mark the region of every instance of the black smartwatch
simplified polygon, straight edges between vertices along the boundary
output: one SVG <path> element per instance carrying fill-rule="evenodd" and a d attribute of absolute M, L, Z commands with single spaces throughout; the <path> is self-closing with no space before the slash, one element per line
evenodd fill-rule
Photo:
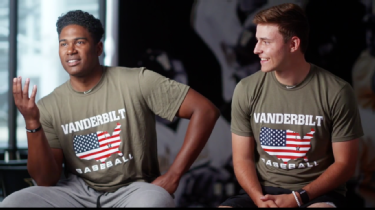
<path fill-rule="evenodd" d="M 299 193 L 303 204 L 305 204 L 309 202 L 310 201 L 309 197 L 307 193 L 304 189 L 298 189 L 300 190 L 295 191 Z"/>

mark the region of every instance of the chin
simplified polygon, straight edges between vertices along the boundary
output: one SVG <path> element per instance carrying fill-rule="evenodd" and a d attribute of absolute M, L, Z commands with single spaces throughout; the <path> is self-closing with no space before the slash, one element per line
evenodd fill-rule
<path fill-rule="evenodd" d="M 83 70 L 79 67 L 75 66 L 73 67 L 67 67 L 67 72 L 72 75 L 79 74 L 81 74 L 79 73 Z"/>
<path fill-rule="evenodd" d="M 267 73 L 267 72 L 271 72 L 275 70 L 272 68 L 261 68 L 261 71 Z"/>
<path fill-rule="evenodd" d="M 82 75 L 81 71 L 77 71 L 73 70 L 75 71 L 71 70 L 68 70 L 67 73 L 71 76 L 80 77 Z"/>

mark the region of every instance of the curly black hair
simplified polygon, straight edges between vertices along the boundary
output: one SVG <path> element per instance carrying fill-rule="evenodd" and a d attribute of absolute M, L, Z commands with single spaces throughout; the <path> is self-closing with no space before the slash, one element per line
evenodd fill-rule
<path fill-rule="evenodd" d="M 87 29 L 90 33 L 95 42 L 96 43 L 97 43 L 102 39 L 104 32 L 104 30 L 101 21 L 90 14 L 81 10 L 75 10 L 67 12 L 67 13 L 60 16 L 57 21 L 56 24 L 58 34 L 59 36 L 61 32 L 64 27 L 73 24 L 79 25 Z"/>

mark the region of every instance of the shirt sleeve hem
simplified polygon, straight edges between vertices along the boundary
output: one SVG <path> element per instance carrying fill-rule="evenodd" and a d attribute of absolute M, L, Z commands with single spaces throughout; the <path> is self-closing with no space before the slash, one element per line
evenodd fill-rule
<path fill-rule="evenodd" d="M 175 106 L 173 111 L 171 113 L 173 114 L 166 119 L 169 120 L 171 123 L 175 116 L 176 116 L 177 112 L 178 111 L 186 96 L 188 91 L 191 88 L 188 86 L 184 86 L 184 90 L 181 92 L 180 96 L 177 100 L 176 106 Z"/>
<path fill-rule="evenodd" d="M 332 138 L 332 142 L 341 142 L 353 140 L 359 138 L 363 136 L 363 133 L 354 135 L 343 137 Z"/>
<path fill-rule="evenodd" d="M 237 135 L 247 137 L 253 137 L 253 133 L 251 132 L 247 132 L 239 131 L 232 129 L 231 128 L 231 132 Z"/>

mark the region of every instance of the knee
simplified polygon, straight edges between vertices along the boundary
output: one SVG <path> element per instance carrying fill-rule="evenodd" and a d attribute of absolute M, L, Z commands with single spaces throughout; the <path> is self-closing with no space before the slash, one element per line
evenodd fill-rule
<path fill-rule="evenodd" d="M 159 191 L 147 191 L 142 193 L 143 197 L 143 199 L 141 199 L 143 204 L 139 204 L 143 207 L 175 207 L 175 203 L 174 200 L 170 194 L 166 192 L 167 193 L 162 193 Z"/>
<path fill-rule="evenodd" d="M 336 207 L 333 203 L 319 202 L 320 203 L 315 203 L 310 205 L 310 206 L 307 207 L 309 208 L 336 208 Z"/>
<path fill-rule="evenodd" d="M 138 207 L 176 207 L 174 200 L 170 194 L 164 189 L 158 186 L 156 186 L 141 191 L 137 193 L 136 198 L 132 198 L 134 199 L 130 202 L 131 206 Z"/>
<path fill-rule="evenodd" d="M 37 194 L 32 193 L 32 188 L 36 188 L 34 187 L 27 187 L 29 188 L 25 188 L 18 191 L 16 191 L 4 198 L 4 200 L 0 203 L 0 207 L 28 207 L 32 206 L 33 203 L 38 203 L 38 198 Z"/>

